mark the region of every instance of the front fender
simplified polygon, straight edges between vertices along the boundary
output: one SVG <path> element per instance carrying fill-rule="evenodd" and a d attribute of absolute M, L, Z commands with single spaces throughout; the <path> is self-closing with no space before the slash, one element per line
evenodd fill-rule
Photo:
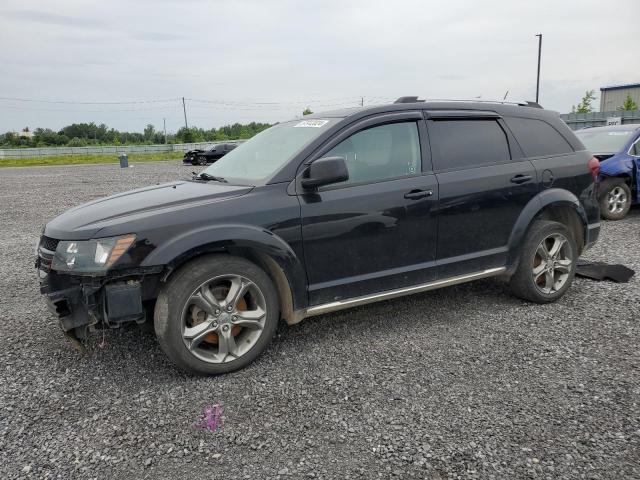
<path fill-rule="evenodd" d="M 289 244 L 269 230 L 251 225 L 237 224 L 207 226 L 182 233 L 159 245 L 144 259 L 141 266 L 153 266 L 160 265 L 174 267 L 194 256 L 204 253 L 218 251 L 248 250 L 268 256 L 275 261 L 285 274 L 292 292 L 294 308 L 303 308 L 306 304 L 306 275 L 302 263 Z"/>
<path fill-rule="evenodd" d="M 567 190 L 551 188 L 543 191 L 530 200 L 522 211 L 512 231 L 509 241 L 509 250 L 508 265 L 512 266 L 516 264 L 519 253 L 519 248 L 522 244 L 525 235 L 530 225 L 536 216 L 545 208 L 549 206 L 569 206 L 577 213 L 582 223 L 585 242 L 588 240 L 588 220 L 585 210 L 576 196 Z"/>

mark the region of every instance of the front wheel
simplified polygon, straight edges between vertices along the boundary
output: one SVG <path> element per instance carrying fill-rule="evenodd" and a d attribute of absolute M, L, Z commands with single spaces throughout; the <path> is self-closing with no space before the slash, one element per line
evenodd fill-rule
<path fill-rule="evenodd" d="M 254 264 L 242 258 L 223 255 L 213 255 L 195 259 L 180 269 L 162 290 L 156 302 L 154 326 L 159 343 L 162 349 L 177 366 L 186 371 L 208 375 L 227 373 L 246 366 L 264 351 L 274 335 L 279 316 L 278 298 L 272 282 L 267 274 Z"/>
<path fill-rule="evenodd" d="M 547 303 L 555 301 L 563 295 L 570 286 L 575 275 L 578 253 L 576 243 L 567 227 L 560 223 L 552 221 L 536 221 L 530 228 L 521 251 L 518 267 L 510 281 L 512 292 L 517 296 L 523 299 L 538 303 Z"/>
<path fill-rule="evenodd" d="M 611 220 L 619 220 L 625 217 L 630 209 L 632 196 L 630 188 L 623 178 L 607 178 L 600 185 L 600 205 L 601 215 L 604 219 Z"/>

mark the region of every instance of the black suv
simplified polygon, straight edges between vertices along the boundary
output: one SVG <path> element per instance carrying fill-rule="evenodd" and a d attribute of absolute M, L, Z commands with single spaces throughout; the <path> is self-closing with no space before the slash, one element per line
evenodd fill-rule
<path fill-rule="evenodd" d="M 191 180 L 147 187 L 87 203 L 64 213 L 47 224 L 39 245 L 38 268 L 42 291 L 65 331 L 74 339 L 83 338 L 88 330 L 115 328 L 127 322 L 153 321 L 160 346 L 177 365 L 192 372 L 215 375 L 245 366 L 266 348 L 281 317 L 290 325 L 314 315 L 497 275 L 509 279 L 514 294 L 524 299 L 542 303 L 559 299 L 571 285 L 579 255 L 597 240 L 600 228 L 596 186 L 599 164 L 555 113 L 528 105 L 470 102 L 422 102 L 406 99 L 390 105 L 332 112 L 281 123 L 247 141 Z"/>

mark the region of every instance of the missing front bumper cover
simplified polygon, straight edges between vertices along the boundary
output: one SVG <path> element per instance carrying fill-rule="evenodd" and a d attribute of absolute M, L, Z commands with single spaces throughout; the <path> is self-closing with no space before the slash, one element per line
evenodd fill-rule
<path fill-rule="evenodd" d="M 58 290 L 52 292 L 50 286 L 46 287 L 47 306 L 51 313 L 57 317 L 61 328 L 74 342 L 80 342 L 86 337 L 87 333 L 97 327 L 108 328 L 116 328 L 126 322 L 134 321 L 139 323 L 145 321 L 145 312 L 142 302 L 142 290 L 140 282 L 135 280 L 110 283 L 104 286 L 91 283 L 81 284 Z"/>

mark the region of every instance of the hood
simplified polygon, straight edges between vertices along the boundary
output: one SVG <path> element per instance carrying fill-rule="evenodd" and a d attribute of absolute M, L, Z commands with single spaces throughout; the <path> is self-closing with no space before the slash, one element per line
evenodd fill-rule
<path fill-rule="evenodd" d="M 60 215 L 47 224 L 44 235 L 61 240 L 82 240 L 94 238 L 103 227 L 123 223 L 169 211 L 175 211 L 221 201 L 248 193 L 254 187 L 232 185 L 210 182 L 202 182 L 180 181 L 142 188 L 95 200 L 73 208 Z"/>

